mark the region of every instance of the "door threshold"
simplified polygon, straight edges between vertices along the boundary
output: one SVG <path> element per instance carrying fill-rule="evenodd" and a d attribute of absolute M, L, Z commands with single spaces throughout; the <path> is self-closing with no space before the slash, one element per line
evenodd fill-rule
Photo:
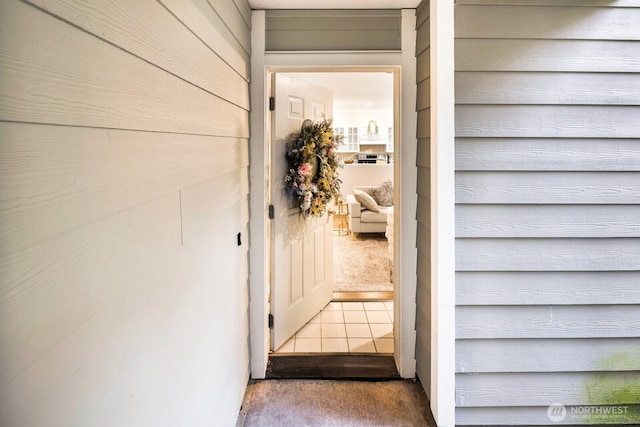
<path fill-rule="evenodd" d="M 270 354 L 266 374 L 266 379 L 330 379 L 395 380 L 400 379 L 392 354 L 360 353 L 299 353 L 294 355 L 290 354 Z"/>
<path fill-rule="evenodd" d="M 383 301 L 394 300 L 393 291 L 369 291 L 365 292 L 333 292 L 332 301 L 339 302 L 364 301 L 378 301 L 385 300 Z"/>

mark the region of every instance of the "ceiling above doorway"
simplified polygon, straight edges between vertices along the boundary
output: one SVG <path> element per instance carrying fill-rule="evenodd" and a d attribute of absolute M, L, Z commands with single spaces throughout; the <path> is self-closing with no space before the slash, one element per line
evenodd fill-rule
<path fill-rule="evenodd" d="M 296 78 L 310 83 L 330 89 L 334 92 L 334 111 L 342 111 L 361 112 L 388 111 L 392 115 L 393 107 L 393 77 L 392 73 L 378 72 L 301 72 L 297 73 L 288 73 L 296 76 Z"/>
<path fill-rule="evenodd" d="M 321 1 L 297 0 L 248 0 L 252 9 L 264 10 L 271 9 L 393 9 L 416 8 L 421 0 L 325 0 Z"/>

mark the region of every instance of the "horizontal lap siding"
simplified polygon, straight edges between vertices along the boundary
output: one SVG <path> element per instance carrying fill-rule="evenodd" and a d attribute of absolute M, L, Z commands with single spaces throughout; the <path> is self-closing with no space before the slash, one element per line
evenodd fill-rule
<path fill-rule="evenodd" d="M 456 12 L 456 370 L 456 422 L 460 425 L 504 424 L 553 425 L 545 410 L 554 401 L 567 405 L 630 404 L 640 402 L 640 290 L 640 54 L 640 4 L 636 2 L 580 2 L 520 1 L 457 1 Z M 637 418 L 597 420 L 605 424 L 631 422 Z M 563 424 L 580 424 L 593 419 L 565 419 Z M 639 408 L 633 406 L 629 417 L 635 417 Z M 613 398 L 605 393 L 625 390 Z"/>
<path fill-rule="evenodd" d="M 492 238 L 490 239 L 458 239 L 457 243 L 458 253 L 456 257 L 456 271 L 633 271 L 640 270 L 639 250 L 640 238 L 625 239 L 613 238 L 585 239 L 556 239 Z"/>
<path fill-rule="evenodd" d="M 327 51 L 372 50 L 390 50 L 399 51 L 401 47 L 400 33 L 401 15 L 400 10 L 266 10 L 266 34 L 265 47 L 267 51 Z"/>
<path fill-rule="evenodd" d="M 583 138 L 465 138 L 459 137 L 456 141 L 456 171 L 530 171 L 586 171 L 590 172 L 599 171 L 622 172 L 640 170 L 640 159 L 637 154 L 640 149 L 639 139 Z"/>
<path fill-rule="evenodd" d="M 456 203 L 473 204 L 612 204 L 640 204 L 640 190 L 637 172 L 574 172 L 524 171 L 466 172 L 459 171 L 456 175 Z"/>
<path fill-rule="evenodd" d="M 516 106 L 492 105 L 462 105 L 456 107 L 456 115 L 459 119 L 456 123 L 456 135 L 463 137 L 509 137 L 586 138 L 592 137 L 607 138 L 634 138 L 640 131 L 640 106 L 612 106 L 605 108 L 598 106 L 542 106 L 520 105 Z"/>
<path fill-rule="evenodd" d="M 543 338 L 534 340 L 513 338 L 488 340 L 466 339 L 458 339 L 456 351 L 457 356 L 456 365 L 457 372 L 509 373 L 532 372 L 590 372 L 596 367 L 602 371 L 640 370 L 639 361 L 631 357 L 609 358 L 611 353 L 627 354 L 629 348 L 636 349 L 640 346 L 636 337 L 608 338 L 573 338 L 558 340 L 550 338 Z"/>
<path fill-rule="evenodd" d="M 418 227 L 417 245 L 418 251 L 417 274 L 417 293 L 416 332 L 417 336 L 416 351 L 416 370 L 426 392 L 430 394 L 431 360 L 431 267 L 430 261 L 431 233 L 431 201 L 430 176 L 431 172 L 430 159 L 430 126 L 429 122 L 430 106 L 430 72 L 429 68 L 430 46 L 430 30 L 429 1 L 423 1 L 417 11 L 417 45 L 416 49 L 418 90 L 417 95 L 418 127 L 417 134 L 418 140 L 416 164 L 418 169 L 418 181 L 417 185 L 418 201 L 417 217 Z"/>
<path fill-rule="evenodd" d="M 612 205 L 608 204 L 596 205 L 489 205 L 459 204 L 456 210 L 457 226 L 456 231 L 458 238 L 508 238 L 594 238 L 635 237 L 640 235 L 640 205 Z"/>
<path fill-rule="evenodd" d="M 519 0 L 456 0 L 456 4 L 467 5 L 513 5 L 520 6 L 524 5 L 537 6 L 585 6 L 585 0 L 529 0 L 525 3 Z M 588 5 L 592 7 L 605 6 L 610 6 L 614 5 L 617 8 L 633 8 L 640 7 L 640 0 L 590 0 Z"/>
<path fill-rule="evenodd" d="M 512 39 L 542 39 L 597 40 L 640 40 L 640 9 L 604 8 L 597 13 L 593 13 L 594 1 L 582 2 L 584 7 L 572 7 L 560 12 L 553 8 L 536 7 L 537 2 L 512 2 L 512 4 L 524 4 L 523 7 L 500 6 L 495 4 L 490 8 L 482 5 L 462 7 L 456 14 L 456 37 L 463 38 Z M 519 25 L 505 25 L 505 22 L 519 22 Z M 521 21 L 526 16 L 526 22 Z M 560 4 L 560 0 L 553 3 Z M 476 2 L 480 3 L 493 3 L 491 2 Z"/>
<path fill-rule="evenodd" d="M 640 372 L 610 372 L 593 376 L 584 372 L 571 372 L 569 373 L 519 373 L 515 374 L 507 373 L 487 375 L 483 374 L 463 376 L 459 380 L 456 400 L 468 406 L 480 407 L 493 406 L 496 402 L 503 406 L 537 406 L 541 407 L 549 405 L 549 392 L 562 393 L 564 401 L 567 406 L 584 404 L 585 394 L 582 389 L 585 382 L 594 381 L 606 377 L 614 381 L 632 386 L 636 392 L 640 391 L 637 382 L 640 378 Z M 592 405 L 603 405 L 608 403 L 605 390 L 597 390 L 592 397 Z M 628 394 L 619 398 L 619 405 L 637 405 L 636 396 Z M 505 393 L 505 389 L 514 391 Z"/>
<path fill-rule="evenodd" d="M 525 305 L 534 301 L 538 304 L 554 304 L 589 305 L 596 301 L 600 304 L 640 304 L 640 294 L 637 289 L 640 282 L 640 271 L 499 271 L 459 271 L 456 276 L 457 286 L 456 301 L 459 306 L 480 305 Z M 602 292 L 603 287 L 607 292 Z"/>
<path fill-rule="evenodd" d="M 0 191 L 6 199 L 4 206 L 5 218 L 12 226 L 0 229 L 0 251 L 21 249 L 58 233 L 99 219 L 136 204 L 145 199 L 152 200 L 209 179 L 213 169 L 221 175 L 247 166 L 247 148 L 242 138 L 187 135 L 44 125 L 35 126 L 22 123 L 0 123 L 0 133 L 3 145 L 0 173 Z M 238 150 L 225 150 L 229 145 L 238 147 Z M 57 218 L 54 224 L 46 220 L 53 217 Z"/>
<path fill-rule="evenodd" d="M 542 105 L 610 105 L 635 106 L 640 96 L 640 83 L 634 73 L 611 74 L 607 73 L 553 72 L 539 73 L 530 71 L 514 73 L 501 71 L 495 72 L 484 72 L 458 72 L 456 76 L 456 104 L 461 105 L 471 105 L 481 103 L 511 104 L 516 105 L 524 103 Z"/>
<path fill-rule="evenodd" d="M 570 301 L 559 301 L 554 305 L 493 306 L 462 306 L 457 308 L 456 336 L 461 339 L 526 338 L 584 338 L 601 337 L 640 338 L 640 312 L 635 305 L 571 305 Z"/>
<path fill-rule="evenodd" d="M 247 246 L 237 247 L 237 233 L 248 234 L 249 5 L 243 0 L 150 1 L 8 0 L 0 5 L 0 251 L 0 425 L 30 426 L 51 425 L 229 425 L 235 422 L 248 377 Z"/>
<path fill-rule="evenodd" d="M 70 32 L 68 24 L 27 6 L 17 7 L 10 3 L 4 7 L 16 18 L 3 24 L 3 42 L 7 45 L 2 55 L 3 79 L 0 118 L 6 121 L 49 123 L 63 125 L 225 136 L 248 136 L 248 101 L 234 98 L 231 106 L 229 101 L 206 92 L 188 81 L 172 76 L 166 70 L 148 63 L 122 49 L 101 41 L 91 34 L 77 30 Z M 40 52 L 38 60 L 47 65 L 33 64 L 33 58 L 23 52 Z M 74 49 L 75 55 L 69 55 L 67 49 Z M 33 25 L 40 30 L 33 35 Z M 171 108 L 157 108 L 166 103 Z M 246 106 L 235 105 L 236 101 Z"/>
<path fill-rule="evenodd" d="M 461 39 L 456 45 L 455 57 L 457 71 L 504 71 L 565 72 L 610 72 L 614 67 L 620 72 L 634 73 L 640 71 L 640 48 L 636 41 L 555 40 L 525 40 L 491 39 L 480 40 L 470 39 Z"/>

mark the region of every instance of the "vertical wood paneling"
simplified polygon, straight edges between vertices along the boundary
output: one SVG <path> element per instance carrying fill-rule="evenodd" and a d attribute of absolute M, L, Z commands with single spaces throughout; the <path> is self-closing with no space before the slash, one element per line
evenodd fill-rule
<path fill-rule="evenodd" d="M 640 225 L 638 221 L 640 169 L 640 78 L 640 4 L 636 1 L 559 1 L 461 0 L 456 3 L 456 309 L 456 425 L 550 425 L 545 408 L 554 401 L 565 405 L 634 404 L 616 391 L 624 389 L 637 396 L 640 324 L 637 282 L 640 268 Z M 605 425 L 632 421 L 611 417 L 604 420 Z M 617 396 L 606 401 L 592 390 Z M 565 423 L 590 421 L 566 418 Z"/>
<path fill-rule="evenodd" d="M 191 2 L 38 0 L 31 2 L 8 0 L 0 6 L 0 198 L 0 425 L 23 426 L 64 425 L 234 425 L 248 378 L 248 244 L 237 245 L 237 232 L 248 242 L 248 76 L 249 4 L 244 0 L 195 0 Z"/>

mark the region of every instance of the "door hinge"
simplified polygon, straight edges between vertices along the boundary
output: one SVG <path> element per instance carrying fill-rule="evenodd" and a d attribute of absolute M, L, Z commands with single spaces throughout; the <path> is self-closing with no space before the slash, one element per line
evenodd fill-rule
<path fill-rule="evenodd" d="M 269 111 L 274 111 L 275 109 L 275 97 L 271 96 L 270 98 L 269 96 Z"/>
<path fill-rule="evenodd" d="M 273 329 L 274 323 L 274 318 L 272 314 L 269 314 L 268 317 L 268 327 L 269 329 Z"/>
<path fill-rule="evenodd" d="M 269 219 L 274 219 L 275 215 L 274 209 L 274 205 L 269 205 L 268 210 L 268 215 Z"/>

